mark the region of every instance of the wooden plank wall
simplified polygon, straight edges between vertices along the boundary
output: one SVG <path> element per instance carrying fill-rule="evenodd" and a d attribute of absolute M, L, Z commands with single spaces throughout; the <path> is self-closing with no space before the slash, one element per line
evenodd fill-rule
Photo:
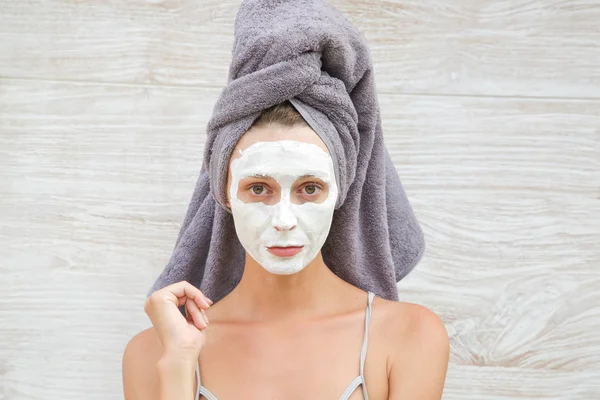
<path fill-rule="evenodd" d="M 394 0 L 338 0 L 333 2 L 364 32 L 372 48 L 386 141 L 426 235 L 427 252 L 419 266 L 398 285 L 402 300 L 425 304 L 443 317 L 451 337 L 451 359 L 444 400 L 600 399 L 600 0 L 456 0 L 440 1 Z M 205 126 L 227 74 L 238 0 L 140 1 L 0 0 L 0 341 L 0 399 L 122 399 L 121 360 L 123 348 L 132 335 L 150 325 L 142 309 L 146 291 L 167 262 L 201 165 Z"/>

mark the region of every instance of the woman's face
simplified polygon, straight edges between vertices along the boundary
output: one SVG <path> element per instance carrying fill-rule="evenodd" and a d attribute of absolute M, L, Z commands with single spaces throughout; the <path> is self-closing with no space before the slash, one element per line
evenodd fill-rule
<path fill-rule="evenodd" d="M 268 271 L 277 274 L 293 274 L 303 269 L 317 256 L 328 235 L 338 194 L 332 160 L 325 145 L 313 130 L 306 126 L 286 127 L 271 125 L 252 128 L 244 135 L 235 148 L 230 161 L 228 180 L 228 204 L 231 209 L 238 238 L 248 253 Z"/>

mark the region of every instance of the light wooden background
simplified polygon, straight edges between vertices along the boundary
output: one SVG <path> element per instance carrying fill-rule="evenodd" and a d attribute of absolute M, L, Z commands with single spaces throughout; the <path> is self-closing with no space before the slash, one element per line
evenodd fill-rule
<path fill-rule="evenodd" d="M 444 400 L 556 399 L 577 400 L 600 398 L 600 0 L 454 0 L 450 1 L 384 0 L 336 1 L 336 5 L 364 32 L 372 47 L 386 139 L 408 194 L 426 234 L 427 252 L 419 266 L 399 285 L 402 300 L 424 304 L 442 316 L 451 337 L 451 359 Z M 205 126 L 227 74 L 238 1 L 59 1 L 0 0 L 0 361 L 0 399 L 122 399 L 121 356 L 128 339 L 151 324 L 143 312 L 145 293 L 168 260 L 201 164 Z"/>

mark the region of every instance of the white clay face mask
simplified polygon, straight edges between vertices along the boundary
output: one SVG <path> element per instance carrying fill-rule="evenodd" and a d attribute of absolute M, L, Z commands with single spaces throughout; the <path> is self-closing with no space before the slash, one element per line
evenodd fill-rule
<path fill-rule="evenodd" d="M 317 145 L 291 140 L 270 142 L 258 142 L 239 152 L 241 156 L 231 162 L 232 179 L 229 188 L 229 196 L 236 232 L 241 243 L 248 253 L 270 273 L 287 275 L 299 272 L 315 258 L 322 247 L 329 233 L 338 193 L 331 156 Z"/>

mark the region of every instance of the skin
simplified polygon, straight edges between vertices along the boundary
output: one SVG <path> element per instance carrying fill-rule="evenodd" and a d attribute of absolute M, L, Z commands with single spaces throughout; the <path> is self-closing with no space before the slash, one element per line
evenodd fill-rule
<path fill-rule="evenodd" d="M 290 275 L 278 275 L 268 272 L 247 254 L 243 277 L 234 291 L 204 311 L 210 323 L 204 331 L 206 339 L 199 359 L 202 384 L 221 400 L 238 398 L 253 399 L 271 398 L 275 399 L 338 398 L 353 379 L 359 375 L 360 348 L 362 344 L 367 293 L 340 279 L 328 269 L 319 251 L 318 256 L 300 272 Z M 365 366 L 365 378 L 370 400 L 439 400 L 442 394 L 449 358 L 449 340 L 444 324 L 435 313 L 423 306 L 411 303 L 389 301 L 375 296 L 369 332 L 369 343 Z M 123 381 L 126 400 L 158 400 L 159 370 L 156 365 L 165 352 L 155 330 L 151 327 L 135 335 L 127 345 L 123 358 Z M 285 127 L 274 125 L 251 128 L 239 141 L 231 159 L 238 157 L 236 149 L 243 149 L 259 141 L 296 140 L 315 144 L 327 151 L 326 147 L 313 130 L 305 126 Z M 350 396 L 352 400 L 363 399 L 360 387 Z M 186 375 L 181 382 L 193 382 L 193 394 L 196 390 L 195 380 Z"/>

